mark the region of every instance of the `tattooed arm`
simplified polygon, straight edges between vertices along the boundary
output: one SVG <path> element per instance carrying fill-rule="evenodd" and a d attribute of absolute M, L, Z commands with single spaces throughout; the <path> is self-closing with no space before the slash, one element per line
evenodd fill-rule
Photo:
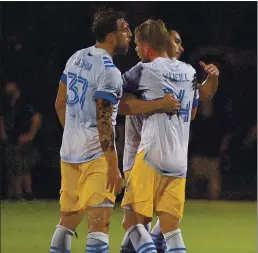
<path fill-rule="evenodd" d="M 113 105 L 110 101 L 103 99 L 96 99 L 97 109 L 97 124 L 99 135 L 101 146 L 103 150 L 105 158 L 107 162 L 108 166 L 108 183 L 107 188 L 111 187 L 109 188 L 111 193 L 115 187 L 115 192 L 119 192 L 121 186 L 118 184 L 121 184 L 120 173 L 118 167 L 118 159 L 117 154 L 115 150 L 115 146 L 114 129 L 112 123 L 112 118 L 111 120 L 113 109 Z"/>
<path fill-rule="evenodd" d="M 104 152 L 115 152 L 114 141 L 115 143 L 114 136 L 114 130 L 112 125 L 111 116 L 112 118 L 113 105 L 110 101 L 103 99 L 97 99 L 96 104 L 97 102 L 97 124 L 99 135 L 100 140 L 103 151 Z"/>

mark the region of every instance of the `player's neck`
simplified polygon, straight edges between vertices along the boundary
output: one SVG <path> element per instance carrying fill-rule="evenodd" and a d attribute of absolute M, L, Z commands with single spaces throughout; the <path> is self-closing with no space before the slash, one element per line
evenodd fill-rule
<path fill-rule="evenodd" d="M 106 50 L 108 54 L 109 54 L 113 57 L 115 53 L 114 54 L 114 50 L 109 44 L 105 43 L 97 43 L 95 46 L 96 48 L 100 48 Z"/>
<path fill-rule="evenodd" d="M 169 58 L 166 52 L 159 53 L 157 52 L 152 52 L 149 57 L 150 61 L 150 62 L 156 59 L 157 58 L 161 57 L 165 58 Z"/>

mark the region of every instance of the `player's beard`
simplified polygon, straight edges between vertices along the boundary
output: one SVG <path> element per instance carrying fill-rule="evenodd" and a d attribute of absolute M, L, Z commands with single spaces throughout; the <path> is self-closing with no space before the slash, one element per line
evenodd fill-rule
<path fill-rule="evenodd" d="M 128 51 L 128 47 L 124 45 L 118 45 L 115 49 L 115 54 L 118 55 L 125 55 Z"/>
<path fill-rule="evenodd" d="M 129 47 L 128 45 L 124 45 L 120 43 L 120 40 L 118 36 L 117 39 L 117 44 L 115 48 L 115 54 L 118 55 L 125 55 L 128 51 Z"/>

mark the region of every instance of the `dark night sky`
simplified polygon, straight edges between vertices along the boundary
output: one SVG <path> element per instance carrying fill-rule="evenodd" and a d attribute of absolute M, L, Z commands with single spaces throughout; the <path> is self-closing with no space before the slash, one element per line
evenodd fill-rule
<path fill-rule="evenodd" d="M 161 18 L 174 26 L 181 33 L 186 49 L 184 57 L 187 58 L 189 52 L 193 51 L 195 47 L 206 44 L 214 44 L 229 45 L 233 47 L 248 48 L 256 50 L 257 30 L 257 2 L 119 2 L 106 2 L 105 5 L 126 11 L 133 27 L 137 21 L 140 22 L 147 18 Z M 3 15 L 3 34 L 4 36 L 10 33 L 24 30 L 27 25 L 31 24 L 35 32 L 43 37 L 47 35 L 49 39 L 57 40 L 65 36 L 66 41 L 74 48 L 79 48 L 94 42 L 89 31 L 91 19 L 95 9 L 100 5 L 92 2 L 36 2 L 5 2 L 2 9 Z"/>
<path fill-rule="evenodd" d="M 256 59 L 257 33 L 257 2 L 162 2 L 157 2 L 51 2 L 6 2 L 2 3 L 2 33 L 4 40 L 11 35 L 17 35 L 19 40 L 23 41 L 27 51 L 33 51 L 36 63 L 32 67 L 37 66 L 37 75 L 49 78 L 48 83 L 53 83 L 57 84 L 62 71 L 67 60 L 75 51 L 81 48 L 90 46 L 96 42 L 92 37 L 90 28 L 93 15 L 96 9 L 103 5 L 125 11 L 127 14 L 132 30 L 135 26 L 149 18 L 160 18 L 169 23 L 180 33 L 183 40 L 185 51 L 181 59 L 188 62 L 194 51 L 198 48 L 204 46 L 226 46 L 232 48 L 237 51 L 246 50 L 251 50 L 252 57 Z M 138 61 L 137 57 L 134 51 L 135 46 L 133 42 L 129 53 L 125 58 L 117 57 L 115 61 L 122 72 L 131 67 Z M 48 73 L 44 73 L 45 67 L 52 60 L 51 67 Z"/>

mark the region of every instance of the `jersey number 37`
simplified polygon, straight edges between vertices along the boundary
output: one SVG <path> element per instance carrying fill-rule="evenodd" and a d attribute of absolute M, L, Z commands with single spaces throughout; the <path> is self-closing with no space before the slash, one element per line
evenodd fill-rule
<path fill-rule="evenodd" d="M 86 94 L 88 86 L 88 80 L 80 76 L 78 76 L 74 73 L 70 72 L 68 72 L 68 81 L 69 79 L 68 87 L 69 91 L 67 97 L 67 105 L 71 107 L 73 107 L 79 103 L 80 103 L 80 106 L 82 110 L 86 99 Z"/>

